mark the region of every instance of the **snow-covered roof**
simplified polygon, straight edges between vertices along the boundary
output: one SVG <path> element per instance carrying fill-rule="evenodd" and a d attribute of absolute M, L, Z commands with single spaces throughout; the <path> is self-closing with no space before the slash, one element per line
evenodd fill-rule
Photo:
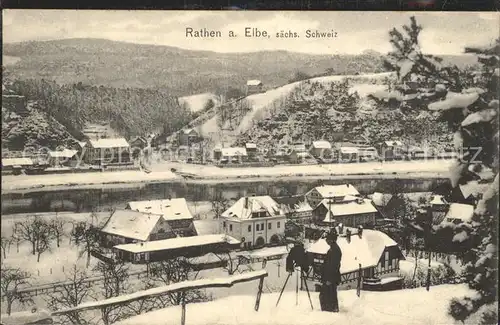
<path fill-rule="evenodd" d="M 138 240 L 147 240 L 150 234 L 160 219 L 162 215 L 145 213 L 131 210 L 116 210 L 111 216 L 101 230 L 101 231 L 105 233 Z"/>
<path fill-rule="evenodd" d="M 444 219 L 446 221 L 451 221 L 458 220 L 464 222 L 470 222 L 472 219 L 474 211 L 474 206 L 465 204 L 455 203 L 451 203 L 448 211 Z"/>
<path fill-rule="evenodd" d="M 431 198 L 430 204 L 433 205 L 445 205 L 449 204 L 447 202 L 442 195 L 433 195 Z"/>
<path fill-rule="evenodd" d="M 394 140 L 390 141 L 384 141 L 384 144 L 387 146 L 401 146 L 404 144 L 401 141 L 397 140 Z"/>
<path fill-rule="evenodd" d="M 129 143 L 123 138 L 100 138 L 102 139 L 94 140 L 90 140 L 90 143 L 93 148 L 120 148 L 129 147 Z"/>
<path fill-rule="evenodd" d="M 234 203 L 230 208 L 223 212 L 221 216 L 226 218 L 245 219 L 252 219 L 252 212 L 267 212 L 269 215 L 266 217 L 277 216 L 283 216 L 282 212 L 277 202 L 269 196 L 254 196 L 250 197 L 243 197 Z M 245 207 L 246 200 L 248 200 L 248 205 L 249 206 Z"/>
<path fill-rule="evenodd" d="M 63 149 L 65 150 L 59 151 L 51 151 L 49 152 L 49 156 L 53 158 L 71 158 L 77 154 L 77 150 Z"/>
<path fill-rule="evenodd" d="M 331 149 L 332 147 L 330 142 L 321 140 L 322 141 L 313 141 L 312 146 L 313 148 L 318 149 Z"/>
<path fill-rule="evenodd" d="M 2 167 L 13 166 L 17 166 L 32 165 L 35 163 L 29 158 L 6 158 L 2 159 Z"/>
<path fill-rule="evenodd" d="M 258 146 L 254 143 L 246 143 L 245 145 L 246 149 L 256 149 L 257 147 Z"/>
<path fill-rule="evenodd" d="M 138 141 L 138 140 L 142 142 L 147 143 L 147 141 L 144 137 L 140 136 L 138 136 L 133 138 L 130 140 L 130 144 L 131 143 Z"/>
<path fill-rule="evenodd" d="M 247 86 L 257 86 L 263 83 L 259 80 L 248 80 L 247 82 Z"/>
<path fill-rule="evenodd" d="M 341 147 L 340 150 L 341 153 L 344 154 L 358 154 L 359 152 L 359 148 L 355 147 Z"/>
<path fill-rule="evenodd" d="M 392 195 L 387 193 L 374 192 L 372 196 L 372 200 L 375 205 L 378 206 L 386 206 L 388 202 L 392 199 Z"/>
<path fill-rule="evenodd" d="M 87 144 L 86 142 L 82 141 L 77 141 L 77 143 L 80 147 L 81 148 L 83 149 Z"/>
<path fill-rule="evenodd" d="M 51 320 L 51 313 L 46 310 L 39 310 L 33 311 L 29 310 L 29 311 L 14 312 L 9 315 L 3 314 L 1 316 L 1 325 L 15 325 L 38 324 L 44 324 L 44 323 L 48 324 L 50 323 L 41 321 Z"/>
<path fill-rule="evenodd" d="M 310 191 L 305 195 L 307 195 L 311 193 L 311 191 L 315 190 L 319 192 L 319 193 L 323 198 L 330 197 L 342 197 L 347 195 L 351 195 L 355 196 L 359 195 L 359 193 L 355 187 L 350 184 L 344 184 L 340 185 L 324 185 L 316 187 L 314 189 Z"/>
<path fill-rule="evenodd" d="M 221 150 L 222 156 L 234 157 L 237 156 L 246 156 L 247 154 L 246 148 L 238 147 L 233 147 L 229 148 L 222 148 Z"/>
<path fill-rule="evenodd" d="M 337 241 L 342 253 L 341 265 L 340 270 L 342 274 L 354 271 L 359 269 L 359 263 L 363 268 L 376 266 L 386 248 L 396 246 L 397 248 L 397 243 L 383 232 L 374 230 L 364 229 L 360 238 L 355 232 L 350 236 L 350 243 L 345 236 L 339 236 Z M 311 245 L 307 250 L 310 253 L 325 255 L 330 248 L 325 239 L 320 239 Z"/>
<path fill-rule="evenodd" d="M 165 220 L 173 220 L 188 219 L 192 219 L 193 217 L 189 209 L 185 198 L 175 198 L 171 199 L 160 200 L 138 201 L 133 201 L 128 203 L 127 208 L 132 210 L 139 211 L 145 213 L 152 213 L 162 215 Z"/>
<path fill-rule="evenodd" d="M 194 129 L 190 128 L 189 129 L 185 129 L 181 131 L 185 134 L 189 134 L 194 131 L 195 133 L 196 131 Z"/>
<path fill-rule="evenodd" d="M 332 222 L 335 217 L 339 217 L 357 214 L 374 213 L 378 211 L 373 205 L 370 200 L 366 199 L 362 199 L 361 204 L 356 201 L 352 201 L 347 203 L 334 203 L 328 204 L 329 200 L 326 199 L 319 203 L 327 208 L 323 222 Z M 327 210 L 331 209 L 331 213 Z"/>
<path fill-rule="evenodd" d="M 223 243 L 228 243 L 232 245 L 236 245 L 240 243 L 240 241 L 224 234 L 209 234 L 211 235 L 206 235 L 174 238 L 162 240 L 158 240 L 141 243 L 122 244 L 120 245 L 114 246 L 114 248 L 134 253 L 140 253 L 176 249 L 189 247 Z"/>

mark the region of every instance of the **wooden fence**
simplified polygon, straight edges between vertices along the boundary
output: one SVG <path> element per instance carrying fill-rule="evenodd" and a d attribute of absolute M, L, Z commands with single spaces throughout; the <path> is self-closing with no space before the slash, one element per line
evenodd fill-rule
<path fill-rule="evenodd" d="M 255 280 L 259 280 L 256 302 L 254 307 L 255 311 L 259 311 L 260 300 L 262 292 L 264 278 L 268 276 L 267 270 L 263 269 L 257 271 L 249 272 L 224 278 L 208 279 L 202 279 L 190 281 L 185 281 L 141 291 L 129 294 L 98 301 L 83 303 L 76 307 L 53 312 L 52 316 L 62 315 L 73 312 L 78 312 L 87 310 L 100 309 L 108 306 L 119 305 L 123 305 L 131 302 L 148 298 L 160 296 L 171 293 L 181 292 L 183 297 L 186 291 L 207 288 L 226 288 L 231 287 L 237 283 L 248 282 Z M 186 313 L 186 303 L 183 298 L 181 305 L 182 309 L 181 324 L 185 325 Z"/>

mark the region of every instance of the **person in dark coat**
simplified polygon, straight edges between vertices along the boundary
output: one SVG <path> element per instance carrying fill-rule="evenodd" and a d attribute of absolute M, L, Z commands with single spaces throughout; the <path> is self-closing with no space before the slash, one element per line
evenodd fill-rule
<path fill-rule="evenodd" d="M 339 311 L 337 292 L 337 287 L 341 281 L 340 267 L 341 263 L 342 253 L 340 248 L 336 242 L 338 236 L 337 232 L 333 230 L 327 235 L 326 240 L 327 243 L 330 247 L 325 257 L 321 277 L 322 284 L 320 292 L 320 303 L 322 311 L 337 312 Z"/>

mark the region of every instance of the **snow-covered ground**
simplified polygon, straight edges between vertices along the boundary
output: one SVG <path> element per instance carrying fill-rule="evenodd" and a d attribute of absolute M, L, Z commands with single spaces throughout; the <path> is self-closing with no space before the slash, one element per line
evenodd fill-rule
<path fill-rule="evenodd" d="M 201 110 L 206 106 L 210 99 L 216 104 L 220 101 L 219 100 L 215 94 L 209 93 L 203 93 L 194 95 L 182 97 L 179 98 L 179 103 L 181 104 L 185 103 L 191 112 L 197 112 Z"/>
<path fill-rule="evenodd" d="M 443 285 L 432 287 L 429 292 L 422 288 L 385 292 L 361 292 L 361 296 L 357 297 L 355 290 L 339 291 L 340 310 L 338 314 L 323 312 L 319 311 L 319 298 L 317 293 L 311 293 L 314 310 L 311 309 L 306 292 L 299 292 L 299 304 L 295 303 L 296 296 L 294 292 L 285 292 L 279 304 L 275 307 L 279 293 L 263 294 L 261 299 L 259 311 L 254 311 L 255 295 L 233 296 L 205 303 L 189 304 L 186 308 L 186 324 L 237 324 L 244 325 L 282 324 L 286 325 L 303 324 L 317 324 L 388 325 L 392 324 L 425 325 L 447 325 L 458 324 L 448 315 L 447 311 L 450 300 L 455 297 L 462 297 L 470 292 L 465 285 Z M 136 316 L 123 321 L 116 325 L 134 325 L 179 324 L 181 316 L 180 307 L 173 307 Z"/>
<path fill-rule="evenodd" d="M 215 166 L 161 162 L 156 163 L 151 166 L 152 173 L 147 173 L 140 171 L 126 171 L 86 173 L 60 175 L 38 175 L 2 176 L 2 193 L 17 190 L 63 186 L 78 186 L 83 189 L 83 186 L 110 185 L 120 184 L 121 187 L 128 183 L 143 183 L 169 181 L 181 181 L 181 177 L 171 172 L 170 168 L 176 168 L 178 172 L 190 173 L 199 179 L 213 180 L 236 179 L 246 178 L 250 179 L 267 177 L 271 178 L 282 177 L 327 176 L 397 174 L 393 177 L 412 175 L 418 177 L 432 174 L 441 177 L 448 177 L 448 170 L 453 160 L 429 160 L 421 161 L 369 162 L 362 163 L 313 165 L 281 165 L 270 167 L 226 168 L 220 168 Z"/>

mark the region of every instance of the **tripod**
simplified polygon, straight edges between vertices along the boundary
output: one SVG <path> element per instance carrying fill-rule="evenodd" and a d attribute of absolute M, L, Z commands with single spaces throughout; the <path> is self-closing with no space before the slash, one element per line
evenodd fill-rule
<path fill-rule="evenodd" d="M 310 304 L 312 310 L 313 310 L 313 306 L 308 287 L 305 272 L 300 268 L 296 268 L 296 270 L 300 269 L 300 275 L 301 287 L 303 283 L 306 289 Z M 277 307 L 279 303 L 283 293 L 288 281 L 292 275 L 293 273 L 294 272 L 289 272 L 284 284 L 281 290 L 279 297 L 277 301 L 276 305 Z M 296 304 L 298 304 L 298 298 L 299 278 L 298 280 L 299 275 L 297 273 L 296 293 Z"/>

